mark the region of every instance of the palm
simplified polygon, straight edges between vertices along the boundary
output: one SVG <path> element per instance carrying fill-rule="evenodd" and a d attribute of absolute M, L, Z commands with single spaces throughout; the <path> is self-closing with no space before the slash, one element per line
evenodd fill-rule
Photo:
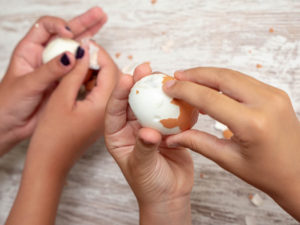
<path fill-rule="evenodd" d="M 44 47 L 40 45 L 32 43 L 28 43 L 24 42 L 19 45 L 16 49 L 13 56 L 14 60 L 13 59 L 14 64 L 13 64 L 9 67 L 13 67 L 13 72 L 15 76 L 21 76 L 32 72 L 40 66 L 41 66 L 41 57 Z"/>
<path fill-rule="evenodd" d="M 107 142 L 111 152 L 118 161 L 127 163 L 120 165 L 129 184 L 138 188 L 134 188 L 137 198 L 143 198 L 143 200 L 149 202 L 148 199 L 152 201 L 160 201 L 162 196 L 168 196 L 172 199 L 190 192 L 193 185 L 193 162 L 190 154 L 187 149 L 180 148 L 176 149 L 169 149 L 162 146 L 159 147 L 156 159 L 150 164 L 148 168 L 139 170 L 137 163 L 134 158 L 132 153 L 136 143 L 136 135 L 141 127 L 136 120 L 130 120 L 124 128 L 111 137 L 107 137 Z M 117 143 L 117 145 L 112 146 L 108 143 Z M 125 171 L 133 171 L 130 175 Z M 143 190 L 140 194 L 138 190 Z"/>

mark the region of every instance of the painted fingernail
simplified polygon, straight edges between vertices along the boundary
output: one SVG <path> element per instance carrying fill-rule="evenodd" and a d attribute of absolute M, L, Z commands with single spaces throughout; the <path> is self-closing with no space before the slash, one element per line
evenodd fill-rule
<path fill-rule="evenodd" d="M 85 54 L 85 50 L 79 46 L 76 52 L 76 59 L 80 59 L 83 58 L 84 54 Z"/>
<path fill-rule="evenodd" d="M 166 82 L 164 86 L 166 88 L 170 88 L 175 85 L 176 81 L 175 80 L 171 80 L 167 82 Z"/>
<path fill-rule="evenodd" d="M 65 66 L 66 66 L 70 65 L 70 61 L 66 53 L 64 54 L 63 55 L 60 60 L 61 63 Z"/>
<path fill-rule="evenodd" d="M 65 29 L 71 32 L 72 32 L 69 26 L 65 26 Z"/>

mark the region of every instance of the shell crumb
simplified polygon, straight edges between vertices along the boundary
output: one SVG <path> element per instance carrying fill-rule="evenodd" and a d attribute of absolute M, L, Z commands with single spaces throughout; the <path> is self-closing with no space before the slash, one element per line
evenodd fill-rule
<path fill-rule="evenodd" d="M 156 4 L 157 2 L 157 0 L 151 0 L 151 4 Z"/>
<path fill-rule="evenodd" d="M 253 198 L 249 198 L 251 202 L 254 206 L 258 206 L 257 207 L 262 205 L 263 204 L 263 200 L 259 194 L 255 194 L 251 197 Z"/>
<path fill-rule="evenodd" d="M 228 129 L 227 126 L 217 121 L 215 122 L 215 126 L 214 126 L 216 130 L 222 131 L 223 132 Z"/>
<path fill-rule="evenodd" d="M 118 58 L 121 56 L 121 52 L 120 54 L 119 52 L 115 54 L 115 57 Z"/>
<path fill-rule="evenodd" d="M 132 54 L 131 56 L 130 54 L 128 57 L 129 60 L 132 60 L 133 58 Z"/>
<path fill-rule="evenodd" d="M 269 31 L 271 33 L 273 33 L 274 32 L 274 28 L 270 28 Z"/>
<path fill-rule="evenodd" d="M 225 139 L 232 139 L 230 138 L 234 135 L 233 134 L 229 129 L 225 129 L 227 130 L 223 131 L 223 135 Z"/>
<path fill-rule="evenodd" d="M 256 67 L 258 69 L 262 68 L 263 66 L 261 64 L 257 64 Z"/>

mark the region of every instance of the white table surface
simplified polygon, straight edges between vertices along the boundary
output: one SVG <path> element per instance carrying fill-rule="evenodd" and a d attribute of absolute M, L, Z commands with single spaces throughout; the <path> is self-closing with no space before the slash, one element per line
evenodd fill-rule
<path fill-rule="evenodd" d="M 43 0 L 0 0 L 0 75 L 4 74 L 13 48 L 39 16 L 46 15 L 54 15 L 69 19 L 95 5 L 102 6 L 109 16 L 108 24 L 96 35 L 95 40 L 106 48 L 116 61 L 121 69 L 130 70 L 139 63 L 150 61 L 154 70 L 172 74 L 175 70 L 199 66 L 209 66 L 226 67 L 241 71 L 287 91 L 291 98 L 298 116 L 300 119 L 300 0 L 191 0 L 185 1 L 159 0 L 153 5 L 150 0 L 63 0 L 59 1 Z M 76 165 L 71 172 L 61 200 L 56 223 L 60 225 L 125 224 L 138 224 L 138 208 L 134 197 L 119 169 L 105 149 L 104 140 L 99 140 Z M 195 184 L 192 195 L 192 212 L 193 224 L 213 225 L 246 224 L 246 218 L 253 221 L 258 225 L 288 225 L 299 224 L 272 201 L 269 197 L 220 168 L 210 161 L 199 155 L 193 154 L 195 165 Z M 24 142 L 0 160 L 0 224 L 4 223 L 17 192 L 26 153 L 27 142 Z M 214 121 L 208 117 L 201 116 L 196 127 L 219 136 L 221 132 L 214 130 Z M 263 204 L 257 208 L 249 201 L 248 194 L 259 194 L 263 199 Z M 114 57 L 116 53 L 122 53 L 119 58 Z M 275 32 L 268 32 L 271 27 Z M 258 63 L 263 68 L 257 68 Z M 202 179 L 199 174 L 205 174 Z M 128 59 L 131 54 L 133 59 Z"/>

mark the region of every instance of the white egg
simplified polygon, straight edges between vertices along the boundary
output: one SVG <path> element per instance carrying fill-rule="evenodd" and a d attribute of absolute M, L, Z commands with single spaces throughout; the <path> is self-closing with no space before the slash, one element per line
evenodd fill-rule
<path fill-rule="evenodd" d="M 80 43 L 74 40 L 65 38 L 56 38 L 48 43 L 43 52 L 43 62 L 44 64 L 47 63 L 57 56 L 67 51 L 71 52 L 74 56 L 75 55 L 77 50 L 80 45 Z"/>
<path fill-rule="evenodd" d="M 75 55 L 77 50 L 80 45 L 80 43 L 72 39 L 64 38 L 56 38 L 48 43 L 43 52 L 42 59 L 44 64 L 48 62 L 57 56 L 67 51 L 71 52 L 74 56 Z M 90 41 L 89 42 L 89 46 L 90 64 L 90 68 L 95 70 L 99 70 L 100 68 L 98 61 L 98 56 L 99 48 L 94 44 Z"/>
<path fill-rule="evenodd" d="M 166 135 L 176 134 L 191 128 L 196 122 L 198 117 L 198 111 L 194 108 L 186 103 L 181 101 L 175 100 L 165 94 L 162 88 L 164 82 L 173 78 L 167 75 L 163 74 L 153 74 L 143 78 L 137 82 L 135 84 L 132 88 L 129 95 L 129 103 L 132 110 L 139 122 L 143 127 L 147 127 L 152 128 L 158 130 L 161 134 Z"/>

